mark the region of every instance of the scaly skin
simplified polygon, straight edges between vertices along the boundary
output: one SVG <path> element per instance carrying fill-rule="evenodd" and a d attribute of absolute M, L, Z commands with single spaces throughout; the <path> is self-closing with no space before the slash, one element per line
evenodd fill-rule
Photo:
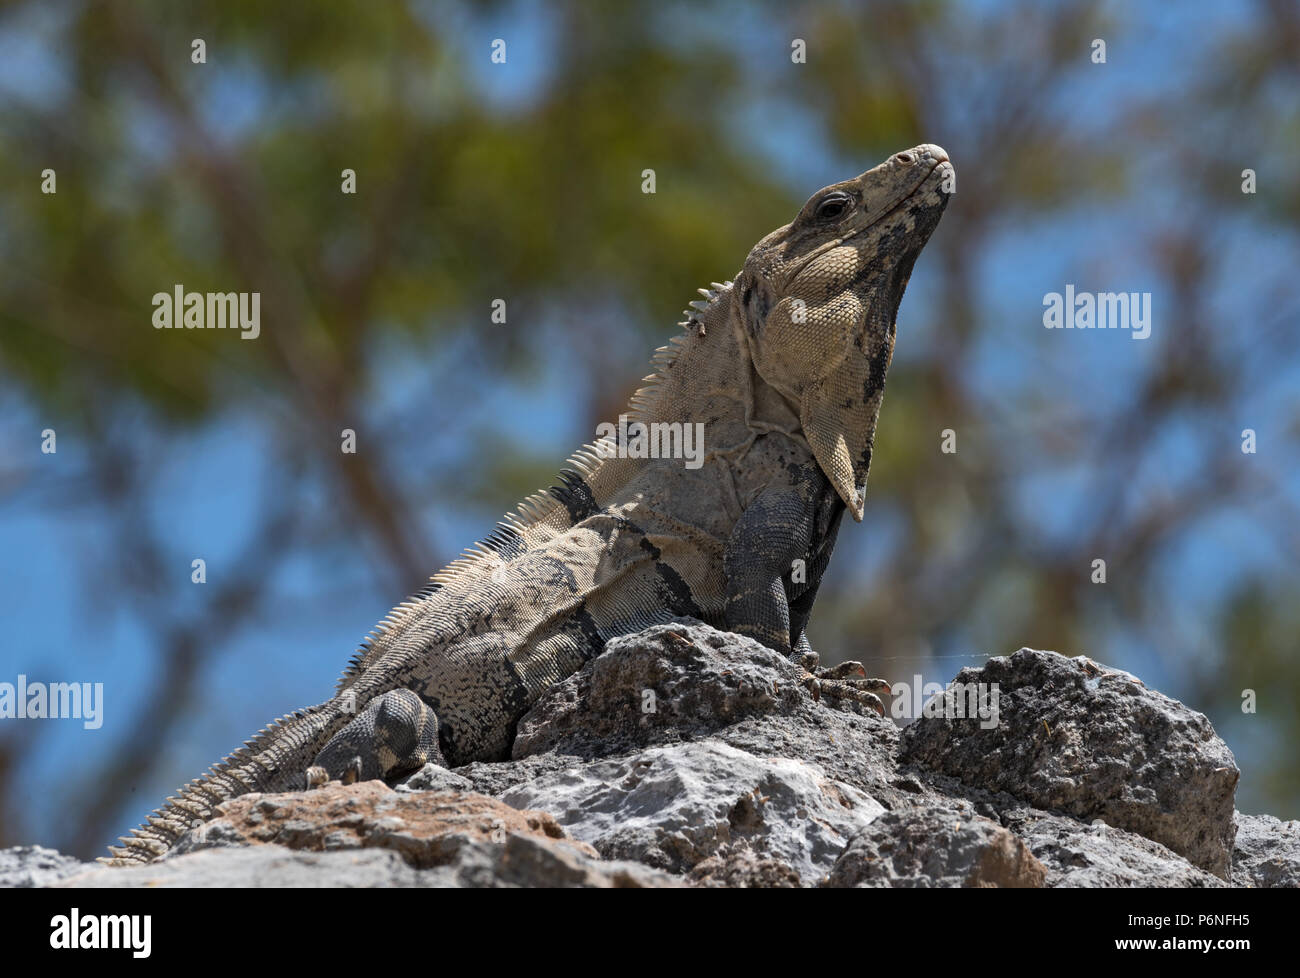
<path fill-rule="evenodd" d="M 655 372 L 629 405 L 631 422 L 703 424 L 705 457 L 697 469 L 681 460 L 603 457 L 611 442 L 588 445 L 573 457 L 560 485 L 526 500 L 488 539 L 433 577 L 424 589 L 392 611 L 363 645 L 328 702 L 277 721 L 181 792 L 113 852 L 113 864 L 147 862 L 165 853 L 186 829 L 211 817 L 218 803 L 245 792 L 299 789 L 336 779 L 392 778 L 431 761 L 451 765 L 508 757 L 517 722 L 543 692 L 600 653 L 609 639 L 678 617 L 692 617 L 754 638 L 806 665 L 812 690 L 880 707 L 874 693 L 886 688 L 854 663 L 819 671 L 805 635 L 808 618 L 845 509 L 861 521 L 874 432 L 895 337 L 895 318 L 910 271 L 947 203 L 951 165 L 940 148 L 924 144 L 812 196 L 794 221 L 758 242 L 734 281 L 708 290 L 678 336 L 654 360 Z"/>

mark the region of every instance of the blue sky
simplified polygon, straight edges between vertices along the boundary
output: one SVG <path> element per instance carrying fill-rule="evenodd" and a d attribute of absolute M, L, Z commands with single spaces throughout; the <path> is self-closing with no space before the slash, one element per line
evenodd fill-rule
<path fill-rule="evenodd" d="M 1004 391 L 1050 386 L 1068 424 L 1072 413 L 1122 402 L 1131 381 L 1179 342 L 1178 325 L 1157 312 L 1152 339 L 1135 343 L 1125 331 L 1052 334 L 1040 327 L 1043 295 L 1073 281 L 1080 288 L 1153 292 L 1164 302 L 1141 232 L 1180 215 L 1179 191 L 1160 175 L 1170 161 L 1154 141 L 1135 170 L 1140 180 L 1121 205 L 1053 213 L 1031 221 L 1013 214 L 990 236 L 991 247 L 977 258 L 981 317 L 990 324 L 970 366 L 973 390 L 995 407 Z M 7 625 L 0 682 L 22 671 L 34 679 L 105 682 L 105 728 L 89 732 L 70 722 L 49 722 L 36 733 L 41 745 L 17 776 L 32 787 L 39 820 L 57 819 L 59 797 L 36 791 L 98 752 L 147 688 L 139 678 L 153 662 L 150 632 L 138 609 L 107 606 L 95 592 L 94 579 L 115 574 L 112 543 L 98 523 L 72 502 L 77 487 L 42 472 L 0 510 L 0 617 Z M 203 679 L 217 710 L 198 704 L 176 741 L 158 744 L 167 761 L 149 783 L 138 785 L 139 809 L 122 819 L 125 830 L 168 792 L 217 758 L 210 745 L 233 747 L 273 717 L 325 699 L 355 645 L 401 596 L 376 585 L 361 544 L 340 550 L 324 580 L 319 563 L 293 559 L 269 585 L 278 594 L 275 611 L 238 633 Z M 189 553 L 205 557 L 211 577 L 240 572 L 231 563 L 254 524 L 250 489 L 266 480 L 274 446 L 265 435 L 265 404 L 255 402 L 195 432 L 167 433 L 141 414 L 141 430 L 157 441 L 151 516 L 157 525 L 184 529 L 174 553 L 177 580 L 189 581 Z M 1247 3 L 1200 3 L 1113 5 L 1114 18 L 1132 27 L 1109 52 L 1116 70 L 1081 76 L 1063 97 L 1062 126 L 1102 138 L 1135 92 L 1177 92 L 1194 83 L 1207 43 L 1248 15 Z M 533 346 L 539 364 L 529 383 L 507 387 L 479 369 L 451 381 L 438 431 L 471 433 L 501 417 L 527 419 L 530 453 L 560 461 L 591 434 L 583 429 L 584 380 L 571 374 L 556 345 L 539 336 Z M 1175 561 L 1152 581 L 1180 608 L 1179 632 L 1190 645 L 1209 639 L 1198 612 L 1245 574 L 1287 571 L 1288 554 L 1257 515 L 1226 511 L 1193 532 Z M 808 150 L 826 144 L 821 128 L 770 80 L 767 92 L 737 110 L 737 132 L 771 163 L 796 198 L 874 163 Z M 473 45 L 504 35 L 510 42 L 510 70 L 493 72 L 480 59 L 472 73 L 487 105 L 505 113 L 522 108 L 546 83 L 555 25 L 529 5 L 516 5 L 485 20 L 439 7 L 437 24 Z M 58 55 L 48 44 L 60 14 L 44 7 L 15 24 L 0 23 L 0 96 L 55 103 L 68 94 Z M 1261 241 L 1256 225 L 1219 227 L 1218 253 L 1229 270 L 1213 283 L 1208 300 L 1230 330 L 1249 330 L 1232 316 L 1252 282 L 1277 279 L 1297 254 L 1295 228 Z M 1096 479 L 1118 477 L 1081 462 L 1010 487 L 1047 546 L 1085 512 Z M 1300 360 L 1275 364 L 1236 417 L 1215 419 L 1228 451 L 1236 447 L 1241 427 L 1256 427 L 1264 444 L 1282 442 L 1300 390 Z M 31 448 L 48 422 L 32 404 L 10 390 L 0 399 L 0 458 L 16 460 L 14 471 L 44 466 L 76 472 L 84 447 L 61 435 L 58 456 L 33 456 Z M 943 287 L 939 269 L 921 261 L 903 305 L 896 364 L 935 354 L 946 340 L 930 314 Z M 417 345 L 375 350 L 375 371 L 388 379 L 372 407 L 376 418 L 429 384 L 429 361 L 456 356 L 456 350 Z M 214 88 L 205 108 L 231 140 L 277 103 L 261 81 L 234 72 Z M 846 582 L 888 571 L 891 516 L 869 505 L 864 532 L 844 534 L 833 570 Z M 1132 480 L 1133 493 L 1186 491 L 1198 444 L 1175 426 Z M 499 514 L 484 506 L 465 513 L 420 500 L 431 534 L 453 553 L 484 535 Z M 1133 671 L 1172 696 L 1185 686 L 1177 665 L 1143 647 L 1118 643 L 1086 652 Z M 778 29 L 755 18 L 722 16 L 698 26 L 699 32 L 749 51 L 785 42 Z M 408 477 L 428 466 L 472 465 L 474 445 L 446 435 L 429 440 L 429 456 L 398 459 Z M 1243 765 L 1273 747 L 1257 729 L 1214 716 Z M 1267 157 L 1270 134 L 1243 140 L 1243 164 L 1294 168 L 1294 160 Z M 978 85 L 981 65 L 954 65 L 953 117 Z M 948 148 L 960 174 L 979 160 L 963 159 L 964 132 L 928 135 Z M 973 649 L 958 634 L 935 655 L 980 657 L 1014 649 Z M 133 129 L 142 149 L 166 139 L 142 116 Z M 1007 417 L 996 435 L 1007 438 L 1044 419 Z M 651 347 L 628 355 L 627 376 L 640 376 Z M 202 601 L 202 591 L 182 586 L 172 590 L 176 601 Z M 324 492 L 302 505 L 316 510 L 328 504 Z M 678 8 L 666 9 L 667 25 L 688 16 Z M 698 34 L 682 29 L 682 43 L 699 43 Z M 564 323 L 556 321 L 546 335 L 563 337 Z M 966 5 L 973 18 L 989 3 Z M 1294 472 L 1286 491 L 1300 494 Z M 683 283 L 682 303 L 697 283 Z"/>

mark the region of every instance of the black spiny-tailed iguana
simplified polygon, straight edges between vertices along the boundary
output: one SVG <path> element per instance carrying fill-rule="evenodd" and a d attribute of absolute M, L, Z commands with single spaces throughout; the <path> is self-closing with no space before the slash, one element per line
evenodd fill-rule
<path fill-rule="evenodd" d="M 894 343 L 896 314 L 913 265 L 947 205 L 953 171 L 942 148 L 923 144 L 810 198 L 793 222 L 759 241 L 734 281 L 703 292 L 680 335 L 657 353 L 649 383 L 633 397 L 628 416 L 633 423 L 703 424 L 704 464 L 690 468 L 679 458 L 630 458 L 599 441 L 575 453 L 558 486 L 529 498 L 482 543 L 451 564 L 381 622 L 346 669 L 332 700 L 278 720 L 187 787 L 112 851 L 115 864 L 150 861 L 168 851 L 186 829 L 211 817 L 217 805 L 244 792 L 302 789 L 328 781 L 394 777 L 432 760 L 450 766 L 508 757 L 517 722 L 543 692 L 600 653 L 609 639 L 679 617 L 692 617 L 749 636 L 802 662 L 817 690 L 876 704 L 862 668 L 819 670 L 804 630 L 845 509 L 860 521 L 876 423 Z"/>

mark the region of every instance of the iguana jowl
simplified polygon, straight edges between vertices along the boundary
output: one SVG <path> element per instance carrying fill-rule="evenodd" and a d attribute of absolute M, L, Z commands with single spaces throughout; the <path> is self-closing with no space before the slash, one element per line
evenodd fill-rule
<path fill-rule="evenodd" d="M 508 757 L 517 722 L 546 688 L 576 671 L 612 638 L 686 615 L 754 638 L 817 669 L 804 629 L 845 508 L 861 521 L 875 426 L 894 344 L 896 314 L 915 260 L 940 219 L 954 172 L 942 148 L 923 144 L 812 196 L 792 222 L 756 244 L 735 281 L 704 292 L 683 333 L 657 353 L 649 383 L 631 399 L 632 422 L 704 423 L 704 463 L 691 469 L 681 459 L 608 457 L 608 445 L 589 445 L 572 457 L 560 485 L 526 499 L 487 539 L 443 570 L 381 622 L 349 665 L 330 701 L 278 720 L 180 792 L 112 852 L 114 863 L 148 862 L 166 852 L 187 828 L 210 817 L 219 803 L 246 792 L 301 789 L 332 779 L 393 777 L 431 760 L 450 765 Z M 818 672 L 817 688 L 870 702 L 872 684 L 859 668 Z"/>

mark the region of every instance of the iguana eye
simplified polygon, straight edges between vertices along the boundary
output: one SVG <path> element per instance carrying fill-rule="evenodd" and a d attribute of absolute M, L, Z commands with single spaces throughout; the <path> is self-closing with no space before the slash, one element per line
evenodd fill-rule
<path fill-rule="evenodd" d="M 847 194 L 838 193 L 829 195 L 818 204 L 814 216 L 819 220 L 834 220 L 842 216 L 849 207 L 852 201 Z"/>

